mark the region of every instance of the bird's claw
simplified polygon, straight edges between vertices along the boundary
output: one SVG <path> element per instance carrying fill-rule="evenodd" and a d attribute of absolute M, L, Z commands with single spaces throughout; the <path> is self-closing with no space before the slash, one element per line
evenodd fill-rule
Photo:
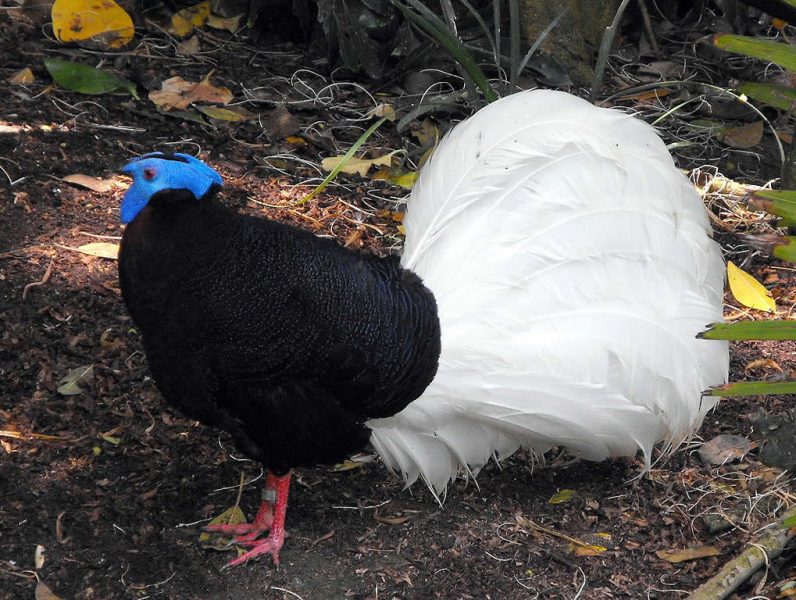
<path fill-rule="evenodd" d="M 271 554 L 274 565 L 278 567 L 280 562 L 280 551 L 284 541 L 284 536 L 280 535 L 276 535 L 272 532 L 268 537 L 262 540 L 255 540 L 236 542 L 237 545 L 245 545 L 252 548 L 236 558 L 229 561 L 222 569 L 222 570 L 243 564 L 254 558 L 263 554 Z"/>

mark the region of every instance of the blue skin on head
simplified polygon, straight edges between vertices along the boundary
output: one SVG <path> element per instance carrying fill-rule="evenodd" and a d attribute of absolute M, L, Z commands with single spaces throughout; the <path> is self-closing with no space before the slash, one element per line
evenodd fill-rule
<path fill-rule="evenodd" d="M 190 155 L 176 153 L 168 157 L 162 153 L 151 153 L 135 159 L 120 170 L 133 178 L 133 182 L 124 196 L 121 205 L 121 222 L 128 225 L 147 204 L 154 195 L 165 190 L 188 190 L 198 199 L 203 197 L 213 185 L 223 186 L 223 181 L 218 173 L 201 161 Z"/>

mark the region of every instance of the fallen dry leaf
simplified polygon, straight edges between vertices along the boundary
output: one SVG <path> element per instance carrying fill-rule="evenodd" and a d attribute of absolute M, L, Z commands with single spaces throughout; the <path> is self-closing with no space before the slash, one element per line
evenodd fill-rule
<path fill-rule="evenodd" d="M 48 586 L 41 581 L 38 581 L 35 590 L 35 600 L 63 600 L 51 591 Z"/>
<path fill-rule="evenodd" d="M 35 77 L 32 71 L 28 66 L 18 71 L 8 78 L 7 82 L 12 84 L 21 85 L 29 84 L 35 82 Z"/>
<path fill-rule="evenodd" d="M 752 276 L 735 265 L 732 261 L 728 261 L 727 266 L 727 271 L 729 286 L 733 296 L 738 302 L 747 307 L 768 312 L 776 312 L 776 303 L 772 296 L 771 292 L 767 289 Z"/>
<path fill-rule="evenodd" d="M 110 191 L 115 187 L 115 183 L 111 180 L 100 179 L 95 177 L 83 174 L 73 174 L 62 177 L 62 181 L 69 183 L 101 193 L 106 193 Z"/>
<path fill-rule="evenodd" d="M 737 460 L 741 459 L 757 445 L 754 442 L 740 435 L 723 434 L 714 437 L 699 448 L 699 456 L 703 463 L 711 465 L 720 465 Z"/>
<path fill-rule="evenodd" d="M 656 551 L 656 555 L 660 558 L 671 563 L 676 563 L 714 556 L 720 555 L 720 551 L 715 546 L 705 545 L 679 550 L 662 550 Z"/>
<path fill-rule="evenodd" d="M 749 124 L 721 131 L 717 136 L 720 141 L 731 147 L 744 149 L 755 147 L 761 142 L 764 129 L 764 125 L 763 121 L 758 121 Z"/>
<path fill-rule="evenodd" d="M 207 19 L 207 25 L 212 28 L 216 29 L 229 31 L 231 33 L 236 33 L 240 28 L 240 21 L 244 15 L 242 14 L 229 17 L 222 17 L 214 14 L 210 14 Z"/>
<path fill-rule="evenodd" d="M 117 244 L 105 242 L 95 242 L 91 243 L 85 244 L 73 249 L 84 254 L 108 259 L 117 260 L 119 252 L 119 245 Z"/>
<path fill-rule="evenodd" d="M 341 172 L 349 174 L 358 174 L 365 177 L 372 166 L 390 166 L 394 152 L 390 153 L 373 159 L 364 159 L 352 158 L 346 161 L 340 169 Z M 327 171 L 332 171 L 338 167 L 344 160 L 344 155 L 324 158 L 321 163 L 322 168 Z"/>
<path fill-rule="evenodd" d="M 134 25 L 128 13 L 113 0 L 55 0 L 51 12 L 53 32 L 60 42 L 81 42 L 94 47 L 121 48 L 131 41 L 134 35 Z"/>
<path fill-rule="evenodd" d="M 57 393 L 67 396 L 80 394 L 83 390 L 80 388 L 79 384 L 90 380 L 93 376 L 93 365 L 88 365 L 75 368 L 69 371 L 58 383 Z"/>
<path fill-rule="evenodd" d="M 205 102 L 225 105 L 232 101 L 234 96 L 228 88 L 212 86 L 209 81 L 212 71 L 199 83 L 187 81 L 178 76 L 167 79 L 162 84 L 160 90 L 153 90 L 149 92 L 149 99 L 164 111 L 175 110 L 184 110 L 194 102 Z"/>
<path fill-rule="evenodd" d="M 255 117 L 244 108 L 239 106 L 230 107 L 204 106 L 199 106 L 195 108 L 200 112 L 213 119 L 233 122 L 249 120 Z"/>
<path fill-rule="evenodd" d="M 177 44 L 176 50 L 176 54 L 181 55 L 187 56 L 194 55 L 200 52 L 201 48 L 200 42 L 197 36 L 194 36 Z"/>
<path fill-rule="evenodd" d="M 168 31 L 180 37 L 186 37 L 193 31 L 195 27 L 201 27 L 207 20 L 211 12 L 210 0 L 205 0 L 197 4 L 180 10 L 173 14 L 171 18 L 171 25 Z"/>
<path fill-rule="evenodd" d="M 40 545 L 36 545 L 34 553 L 34 566 L 37 571 L 42 568 L 44 564 L 45 560 L 45 550 L 44 546 Z"/>
<path fill-rule="evenodd" d="M 210 521 L 209 525 L 235 525 L 247 523 L 244 513 L 237 504 L 227 509 Z M 229 545 L 230 539 L 216 536 L 206 532 L 202 532 L 199 537 L 199 542 L 205 547 L 221 551 L 225 551 L 235 547 Z"/>
<path fill-rule="evenodd" d="M 552 505 L 566 503 L 572 500 L 575 495 L 575 491 L 571 489 L 564 489 L 559 491 L 549 498 L 547 502 Z"/>

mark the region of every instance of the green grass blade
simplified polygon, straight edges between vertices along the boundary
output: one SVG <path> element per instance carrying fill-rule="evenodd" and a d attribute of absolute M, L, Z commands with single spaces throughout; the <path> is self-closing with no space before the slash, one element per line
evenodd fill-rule
<path fill-rule="evenodd" d="M 414 24 L 448 51 L 456 62 L 462 67 L 473 80 L 488 102 L 492 102 L 498 99 L 498 95 L 489 83 L 484 73 L 459 39 L 452 35 L 443 21 L 422 3 L 418 0 L 391 0 L 394 5 Z"/>
<path fill-rule="evenodd" d="M 508 0 L 509 10 L 510 32 L 510 78 L 509 82 L 510 86 L 510 94 L 516 90 L 517 79 L 520 72 L 520 15 L 519 0 Z"/>
<path fill-rule="evenodd" d="M 756 381 L 734 382 L 723 385 L 706 391 L 704 395 L 725 397 L 744 396 L 767 395 L 777 395 L 796 394 L 796 380 L 787 380 L 783 381 Z"/>
<path fill-rule="evenodd" d="M 732 323 L 712 323 L 707 330 L 698 334 L 697 338 L 716 340 L 730 340 L 734 341 L 747 340 L 796 340 L 796 320 L 776 320 L 772 321 L 740 321 Z"/>
<path fill-rule="evenodd" d="M 731 34 L 721 34 L 713 36 L 713 44 L 719 48 L 733 53 L 748 56 L 775 63 L 790 71 L 796 71 L 796 47 L 788 44 L 771 40 Z"/>
<path fill-rule="evenodd" d="M 360 136 L 346 153 L 341 161 L 315 189 L 302 199 L 296 203 L 297 206 L 305 203 L 312 199 L 319 193 L 324 190 L 327 185 L 336 177 L 345 165 L 354 155 L 361 146 L 387 119 L 387 117 L 382 117 L 377 121 Z"/>
<path fill-rule="evenodd" d="M 796 106 L 796 89 L 786 86 L 765 83 L 751 82 L 743 82 L 739 87 L 739 92 L 758 101 L 786 112 L 792 112 Z"/>

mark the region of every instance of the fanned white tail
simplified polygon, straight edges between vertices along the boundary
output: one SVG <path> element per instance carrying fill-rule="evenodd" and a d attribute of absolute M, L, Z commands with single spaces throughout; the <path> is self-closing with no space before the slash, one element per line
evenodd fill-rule
<path fill-rule="evenodd" d="M 591 461 L 642 452 L 649 465 L 652 446 L 662 440 L 676 445 L 695 431 L 715 401 L 700 392 L 727 379 L 728 351 L 726 343 L 695 339 L 695 334 L 722 317 L 724 266 L 719 247 L 710 237 L 708 219 L 699 195 L 676 167 L 653 127 L 620 111 L 598 108 L 570 94 L 552 91 L 528 91 L 499 100 L 452 129 L 422 173 L 408 204 L 403 266 L 418 273 L 437 298 L 442 332 L 442 349 L 438 374 L 422 396 L 394 417 L 370 421 L 373 444 L 390 468 L 402 472 L 408 484 L 420 477 L 438 494 L 457 474 L 475 472 L 494 456 L 505 457 L 524 445 L 540 453 L 560 444 Z"/>

